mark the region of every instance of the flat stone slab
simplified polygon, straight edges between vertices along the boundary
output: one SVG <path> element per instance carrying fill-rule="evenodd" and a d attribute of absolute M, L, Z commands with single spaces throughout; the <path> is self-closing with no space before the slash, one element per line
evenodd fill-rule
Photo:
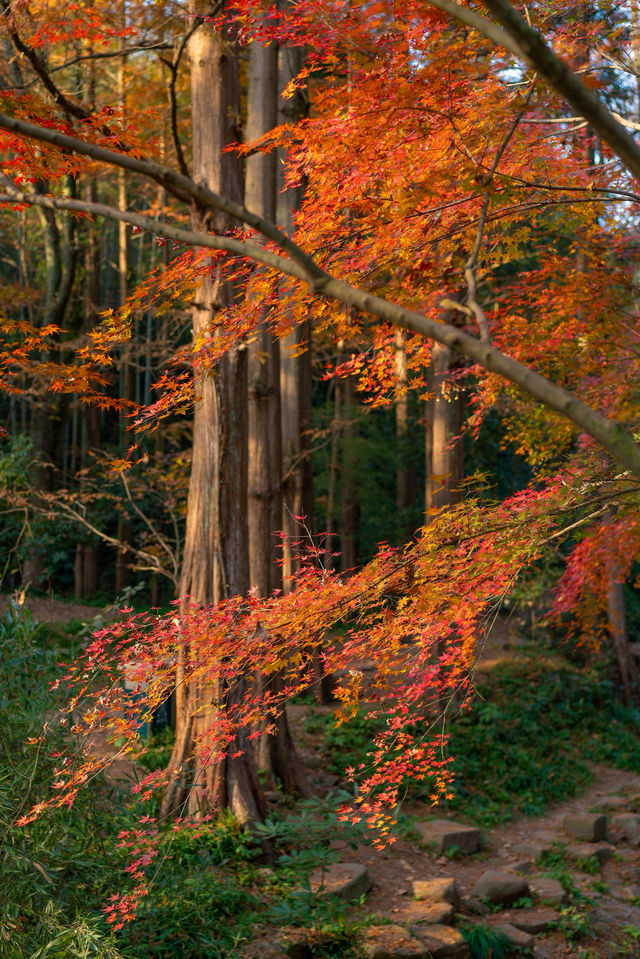
<path fill-rule="evenodd" d="M 430 959 L 429 950 L 426 944 L 414 938 L 401 926 L 400 925 L 371 926 L 366 931 L 363 944 L 363 951 L 366 959 Z"/>
<path fill-rule="evenodd" d="M 428 847 L 439 854 L 443 853 L 454 848 L 465 854 L 470 854 L 475 852 L 480 848 L 482 841 L 481 831 L 475 827 L 468 826 L 445 820 L 434 820 L 416 824 L 415 828 L 419 834 L 421 845 Z"/>
<path fill-rule="evenodd" d="M 569 814 L 564 817 L 563 822 L 564 829 L 568 832 L 575 838 L 585 842 L 600 842 L 606 838 L 606 817 L 601 814 Z"/>
<path fill-rule="evenodd" d="M 472 896 L 476 899 L 487 901 L 493 904 L 510 904 L 523 897 L 529 895 L 530 891 L 528 883 L 522 876 L 499 870 L 490 869 L 484 872 L 475 884 L 472 890 Z"/>
<path fill-rule="evenodd" d="M 612 817 L 612 825 L 621 830 L 628 841 L 635 843 L 640 841 L 640 815 L 631 813 L 626 813 L 622 814 L 618 814 Z"/>
<path fill-rule="evenodd" d="M 525 932 L 510 924 L 505 922 L 497 923 L 495 928 L 504 934 L 511 944 L 517 948 L 528 949 L 532 947 L 534 942 L 534 937 L 529 933 Z"/>
<path fill-rule="evenodd" d="M 509 869 L 514 872 L 523 875 L 529 875 L 536 871 L 536 867 L 534 861 L 530 859 L 525 859 L 509 865 Z"/>
<path fill-rule="evenodd" d="M 559 913 L 552 909 L 529 909 L 515 911 L 509 915 L 509 923 L 521 931 L 533 935 L 546 931 L 548 927 L 559 919 Z"/>
<path fill-rule="evenodd" d="M 344 901 L 351 901 L 360 897 L 368 892 L 372 884 L 367 868 L 363 864 L 346 862 L 330 864 L 325 870 L 318 869 L 313 871 L 309 877 L 309 883 L 312 891 L 323 896 L 335 895 Z"/>
<path fill-rule="evenodd" d="M 438 878 L 429 880 L 415 880 L 412 884 L 412 894 L 414 899 L 419 900 L 427 900 L 433 902 L 443 902 L 455 904 L 459 899 L 459 892 L 454 878 Z"/>
<path fill-rule="evenodd" d="M 419 933 L 428 950 L 428 953 L 432 959 L 468 959 L 469 955 L 468 945 L 459 930 L 443 925 L 431 925 Z"/>
<path fill-rule="evenodd" d="M 515 844 L 512 848 L 512 852 L 516 855 L 537 860 L 545 853 L 549 852 L 559 843 L 563 843 L 563 838 L 557 833 L 549 831 L 541 831 L 535 834 L 528 840 Z"/>
<path fill-rule="evenodd" d="M 594 807 L 594 811 L 608 812 L 627 808 L 630 802 L 627 797 L 613 795 L 611 796 L 604 796 L 600 798 Z"/>
<path fill-rule="evenodd" d="M 454 906 L 448 902 L 428 902 L 412 901 L 402 908 L 394 912 L 392 918 L 398 922 L 417 925 L 424 924 L 439 924 L 446 923 L 454 916 Z"/>
<path fill-rule="evenodd" d="M 606 843 L 582 843 L 580 844 L 571 844 L 565 847 L 566 854 L 573 860 L 595 858 L 601 867 L 612 858 L 614 851 L 612 847 Z"/>
<path fill-rule="evenodd" d="M 529 878 L 529 887 L 534 896 L 540 899 L 555 905 L 564 904 L 567 900 L 567 892 L 559 881 L 553 878 L 541 877 Z"/>

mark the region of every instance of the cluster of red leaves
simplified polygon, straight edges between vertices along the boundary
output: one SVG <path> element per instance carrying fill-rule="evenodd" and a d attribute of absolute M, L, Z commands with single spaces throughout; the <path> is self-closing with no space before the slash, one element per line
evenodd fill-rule
<path fill-rule="evenodd" d="M 343 809 L 343 818 L 367 822 L 382 843 L 392 840 L 393 810 L 410 781 L 429 779 L 434 802 L 450 793 L 451 774 L 441 738 L 428 724 L 437 717 L 436 705 L 453 694 L 463 706 L 471 690 L 470 668 L 486 622 L 518 574 L 539 556 L 560 518 L 576 508 L 576 495 L 560 476 L 538 492 L 528 491 L 490 509 L 472 501 L 450 511 L 435 514 L 414 544 L 400 551 L 383 545 L 370 565 L 346 578 L 321 568 L 322 550 L 314 548 L 297 576 L 294 592 L 259 601 L 254 597 L 234 597 L 215 606 L 177 608 L 166 614 L 124 612 L 127 617 L 98 631 L 82 657 L 68 667 L 57 683 L 70 691 L 65 713 L 72 733 L 88 744 L 86 759 L 80 765 L 63 756 L 56 771 L 56 795 L 29 812 L 20 822 L 31 822 L 48 807 L 71 804 L 79 789 L 114 758 L 90 747 L 97 733 L 118 747 L 117 755 L 137 756 L 143 747 L 137 731 L 173 690 L 178 652 L 188 642 L 190 653 L 185 682 L 212 689 L 233 688 L 237 676 L 283 676 L 282 690 L 276 692 L 267 684 L 251 684 L 244 694 L 210 707 L 211 722 L 194 746 L 201 765 L 215 764 L 236 748 L 238 730 L 243 729 L 255 740 L 266 717 L 278 712 L 291 698 L 309 687 L 311 663 L 319 656 L 327 673 L 340 669 L 344 677 L 338 689 L 342 719 L 347 722 L 364 696 L 387 721 L 366 762 L 349 772 L 359 786 L 353 806 Z M 145 870 L 153 858 L 157 835 L 154 827 L 120 838 L 132 847 L 131 876 L 144 888 Z M 143 799 L 149 798 L 180 770 L 150 772 L 135 787 Z M 110 908 L 110 920 L 120 922 L 131 914 L 133 902 L 128 893 L 126 900 L 114 900 Z M 374 663 L 375 671 L 365 690 L 360 662 Z M 347 632 L 338 636 L 330 631 L 337 622 L 350 623 Z M 135 697 L 123 688 L 124 677 L 139 688 Z"/>

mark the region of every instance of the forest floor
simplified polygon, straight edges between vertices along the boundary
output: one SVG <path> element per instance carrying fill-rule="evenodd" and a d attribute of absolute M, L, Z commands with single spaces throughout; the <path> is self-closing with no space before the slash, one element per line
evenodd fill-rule
<path fill-rule="evenodd" d="M 416 953 L 387 953 L 420 956 L 420 938 L 428 934 L 428 926 L 407 922 L 407 911 L 413 902 L 413 882 L 441 878 L 454 879 L 461 897 L 454 916 L 445 921 L 453 927 L 477 925 L 491 928 L 507 922 L 513 926 L 538 926 L 531 952 L 542 959 L 607 959 L 640 956 L 640 844 L 625 837 L 616 816 L 624 812 L 634 815 L 640 812 L 640 769 L 617 769 L 602 762 L 587 762 L 591 782 L 570 798 L 547 805 L 542 815 L 514 816 L 482 830 L 481 850 L 463 857 L 456 848 L 441 856 L 422 846 L 415 827 L 434 818 L 476 825 L 468 809 L 443 810 L 409 799 L 403 811 L 405 825 L 395 843 L 382 851 L 365 844 L 353 849 L 344 841 L 332 841 L 331 848 L 338 862 L 358 863 L 367 868 L 372 884 L 367 895 L 347 909 L 350 920 L 360 925 L 366 942 L 367 929 L 388 923 L 401 924 L 415 937 Z M 319 796 L 330 796 L 342 783 L 329 756 L 324 738 L 334 707 L 311 707 L 316 725 L 308 721 L 309 707 L 298 704 L 290 708 L 290 719 Z M 488 870 L 513 872 L 515 865 L 534 886 L 537 876 L 558 879 L 568 894 L 567 902 L 550 904 L 534 894 L 521 898 L 517 908 L 495 905 L 489 908 L 471 894 L 476 881 Z M 479 655 L 479 672 L 489 675 L 506 662 L 517 663 L 531 653 L 515 619 L 500 616 Z M 609 804 L 606 844 L 607 861 L 601 864 L 585 850 L 576 861 L 570 855 L 576 841 L 562 826 L 566 815 L 592 813 Z M 62 626 L 66 621 L 93 620 L 102 611 L 90 605 L 29 597 L 27 606 L 36 620 Z M 273 959 L 294 954 L 283 951 L 283 929 L 263 928 L 258 938 L 229 958 Z M 109 775 L 125 789 L 140 771 L 119 759 Z M 271 797 L 272 813 L 287 815 L 287 810 L 277 795 Z M 546 730 L 550 750 L 554 750 L 555 729 Z M 0 613 L 6 611 L 8 598 L 1 596 Z"/>
<path fill-rule="evenodd" d="M 611 959 L 624 956 L 640 958 L 640 850 L 625 840 L 620 829 L 609 826 L 608 837 L 613 857 L 598 869 L 595 860 L 586 859 L 574 865 L 562 855 L 566 843 L 570 847 L 573 839 L 563 829 L 563 819 L 569 814 L 589 812 L 597 808 L 604 797 L 623 797 L 628 810 L 636 809 L 640 780 L 631 773 L 599 765 L 593 767 L 593 785 L 571 800 L 550 806 L 544 816 L 521 818 L 492 829 L 483 829 L 483 849 L 469 856 L 434 855 L 415 842 L 400 837 L 390 848 L 379 851 L 367 845 L 353 850 L 345 847 L 340 859 L 366 865 L 373 884 L 363 903 L 353 907 L 354 914 L 370 922 L 404 923 L 412 900 L 412 882 L 442 878 L 454 878 L 461 896 L 453 924 L 499 926 L 503 923 L 530 926 L 549 923 L 547 929 L 534 935 L 533 955 L 545 959 Z M 474 885 L 488 869 L 511 873 L 515 864 L 527 862 L 528 873 L 522 878 L 532 882 L 537 877 L 554 877 L 572 889 L 571 904 L 554 905 L 534 896 L 523 898 L 521 907 L 495 906 L 486 910 L 471 896 Z M 285 954 L 271 936 L 249 946 L 245 955 L 261 959 L 279 959 Z M 544 865 L 518 851 L 518 846 L 538 843 L 549 850 L 549 864 Z M 406 811 L 418 821 L 433 818 L 433 808 L 415 805 Z M 408 924 L 418 938 L 428 934 L 428 927 Z"/>

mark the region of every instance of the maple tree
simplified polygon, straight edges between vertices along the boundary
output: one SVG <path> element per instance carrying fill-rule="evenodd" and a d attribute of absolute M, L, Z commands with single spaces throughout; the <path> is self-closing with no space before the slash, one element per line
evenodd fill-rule
<path fill-rule="evenodd" d="M 492 20 L 450 0 L 416 0 L 401 4 L 310 1 L 279 7 L 248 0 L 220 11 L 194 5 L 190 50 L 212 69 L 238 70 L 222 31 L 263 54 L 270 44 L 306 48 L 306 63 L 287 81 L 291 95 L 307 85 L 313 106 L 309 117 L 255 129 L 246 145 L 193 107 L 202 90 L 192 69 L 193 179 L 174 135 L 178 172 L 148 143 L 158 109 L 136 111 L 134 121 L 112 108 L 86 109 L 59 90 L 34 50 L 79 39 L 123 41 L 102 11 L 50 18 L 20 41 L 48 96 L 34 98 L 3 92 L 3 201 L 7 208 L 110 218 L 177 245 L 169 263 L 150 275 L 119 316 L 97 330 L 83 357 L 98 370 L 123 335 L 135 306 L 195 293 L 193 365 L 197 376 L 192 489 L 179 608 L 164 616 L 141 615 L 101 631 L 63 680 L 72 689 L 68 720 L 78 735 L 106 728 L 135 755 L 138 727 L 174 688 L 195 691 L 190 722 L 178 732 L 196 758 L 192 813 L 224 777 L 249 782 L 241 812 L 259 816 L 250 766 L 251 743 L 308 684 L 309 669 L 321 657 L 324 671 L 349 670 L 338 692 L 347 719 L 364 690 L 358 660 L 374 660 L 378 671 L 366 697 L 388 710 L 388 723 L 366 768 L 351 771 L 360 781 L 355 813 L 388 836 L 391 809 L 409 779 L 432 777 L 434 798 L 447 793 L 450 779 L 436 744 L 415 729 L 454 690 L 464 700 L 475 643 L 490 609 L 566 527 L 584 526 L 591 534 L 575 549 L 557 595 L 558 613 L 577 607 L 584 626 L 600 623 L 640 550 L 633 513 L 640 454 L 631 430 L 637 414 L 634 339 L 633 221 L 640 151 L 620 120 L 572 68 L 597 42 L 616 55 L 629 39 L 612 31 L 538 7 L 535 30 L 504 0 L 486 0 Z M 433 397 L 433 427 L 442 430 L 430 467 L 432 511 L 414 543 L 401 550 L 383 546 L 370 564 L 346 578 L 327 568 L 324 550 L 315 544 L 290 565 L 289 593 L 273 593 L 273 582 L 248 595 L 246 536 L 233 486 L 244 484 L 246 441 L 223 417 L 241 416 L 246 342 L 252 342 L 254 362 L 311 319 L 316 332 L 345 344 L 338 371 L 381 405 L 410 388 Z M 473 376 L 474 425 L 505 395 L 510 397 L 509 435 L 548 472 L 543 485 L 490 507 L 470 493 L 454 504 L 448 443 L 461 427 L 448 421 L 451 395 Z M 166 192 L 168 219 L 110 204 L 63 195 L 64 184 L 99 169 L 118 169 Z M 301 207 L 279 228 L 267 204 L 243 206 L 238 166 L 269 162 L 277 149 L 286 162 L 286 187 L 306 186 Z M 164 376 L 165 396 L 138 416 L 144 426 L 191 399 L 192 377 L 172 371 Z M 63 758 L 52 804 L 69 803 L 105 760 L 95 755 L 77 768 Z M 168 789 L 167 812 L 185 773 L 186 750 L 177 749 L 169 769 L 147 776 L 138 790 Z M 124 920 L 144 889 L 144 869 L 153 854 L 153 822 L 147 849 L 130 870 L 143 884 L 109 912 L 115 924 Z M 207 433 L 212 423 L 236 444 L 223 481 L 213 476 L 220 449 Z M 119 681 L 132 662 L 146 686 L 143 707 L 129 703 Z M 589 127 L 558 126 L 565 99 Z M 208 96 L 230 97 L 232 81 L 202 80 Z M 237 118 L 237 97 L 212 112 L 221 125 Z M 325 638 L 336 623 L 350 624 L 342 641 L 326 645 Z M 21 10 L 7 7 L 12 31 L 22 38 Z M 402 377 L 398 376 L 397 330 L 402 330 Z M 559 449 L 566 453 L 565 470 L 552 468 Z M 171 118 L 176 132 L 176 94 L 173 86 Z M 250 683 L 256 673 L 279 682 Z M 593 130 L 601 162 L 593 163 Z M 202 419 L 207 403 L 218 410 Z"/>

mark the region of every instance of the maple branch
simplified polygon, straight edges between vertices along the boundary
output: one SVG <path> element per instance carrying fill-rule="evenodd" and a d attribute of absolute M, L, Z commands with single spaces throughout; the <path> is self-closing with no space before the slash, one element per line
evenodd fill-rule
<path fill-rule="evenodd" d="M 501 160 L 518 126 L 531 99 L 532 91 L 530 87 L 524 103 L 514 118 L 496 152 L 492 165 L 486 178 L 486 186 L 477 228 L 476 237 L 472 251 L 464 267 L 464 275 L 467 288 L 467 303 L 475 317 L 480 337 L 483 342 L 490 343 L 489 325 L 484 311 L 477 299 L 477 288 L 476 269 L 480 252 L 486 221 L 491 199 L 491 184 L 496 173 Z"/>
<path fill-rule="evenodd" d="M 87 213 L 127 223 L 133 226 L 161 237 L 190 246 L 197 246 L 230 253 L 244 258 L 248 258 L 305 282 L 311 283 L 309 275 L 295 263 L 265 249 L 258 244 L 225 236 L 207 234 L 175 227 L 156 219 L 107 205 L 83 200 L 81 201 L 37 194 L 28 194 L 15 188 L 7 177 L 0 174 L 0 180 L 7 192 L 0 196 L 0 203 L 20 203 L 52 210 L 67 210 L 80 213 Z"/>
<path fill-rule="evenodd" d="M 24 42 L 14 27 L 10 25 L 7 29 L 10 38 L 17 52 L 24 56 L 28 61 L 48 92 L 59 107 L 69 116 L 73 116 L 77 119 L 84 121 L 89 118 L 87 111 L 79 104 L 71 100 L 58 88 L 49 75 L 41 58 L 35 50 Z M 2 0 L 1 4 L 2 14 L 9 22 L 11 15 L 11 3 L 6 0 Z"/>
<path fill-rule="evenodd" d="M 640 149 L 633 138 L 600 98 L 586 86 L 583 82 L 547 44 L 539 33 L 531 28 L 527 22 L 507 0 L 482 0 L 485 5 L 503 28 L 452 0 L 428 0 L 431 4 L 477 30 L 489 39 L 507 49 L 532 68 L 583 117 L 610 147 L 635 177 L 640 180 Z"/>
<path fill-rule="evenodd" d="M 220 195 L 203 184 L 197 184 L 189 178 L 157 162 L 110 150 L 79 139 L 57 130 L 38 126 L 0 112 L 0 127 L 10 131 L 24 138 L 38 140 L 68 151 L 114 166 L 118 166 L 149 178 L 166 187 L 175 196 L 187 202 L 191 199 L 200 207 L 216 209 L 256 230 L 272 241 L 296 263 L 300 266 L 305 274 L 305 279 L 322 278 L 325 274 L 312 258 L 297 246 L 283 230 L 239 204 Z"/>
<path fill-rule="evenodd" d="M 441 323 L 330 276 L 313 262 L 314 271 L 312 275 L 299 265 L 248 241 L 180 229 L 145 216 L 86 201 L 74 201 L 23 193 L 11 188 L 8 193 L 0 197 L 0 202 L 18 202 L 93 213 L 133 224 L 151 232 L 186 244 L 221 250 L 256 261 L 307 283 L 311 291 L 389 322 L 398 327 L 418 333 L 461 353 L 488 371 L 502 376 L 551 409 L 563 415 L 596 440 L 619 462 L 640 479 L 640 450 L 630 432 L 619 422 L 610 420 L 588 406 L 571 393 L 519 362 L 453 326 Z"/>

